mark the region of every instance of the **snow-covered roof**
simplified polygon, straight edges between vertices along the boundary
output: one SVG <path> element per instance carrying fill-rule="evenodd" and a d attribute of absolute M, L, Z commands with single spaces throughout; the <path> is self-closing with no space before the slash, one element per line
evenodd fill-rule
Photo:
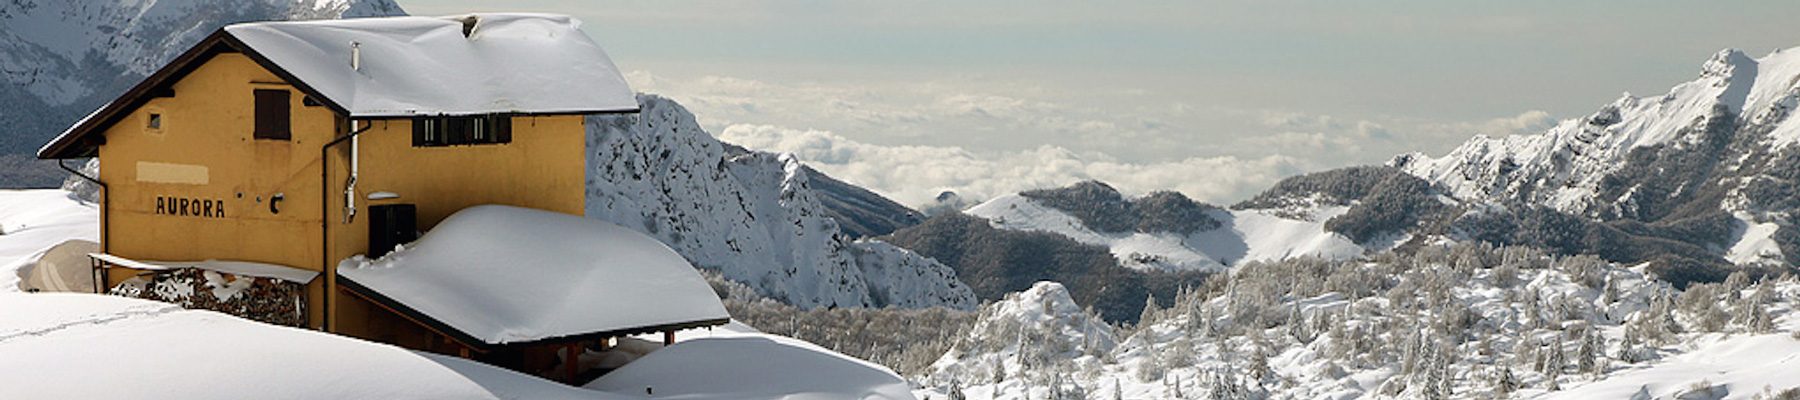
<path fill-rule="evenodd" d="M 496 13 L 441 17 L 403 17 L 243 23 L 227 26 L 223 30 L 355 117 L 369 117 L 449 114 L 458 115 L 497 113 L 579 113 L 636 111 L 635 95 L 604 51 L 580 30 L 580 21 L 564 15 Z"/>
<path fill-rule="evenodd" d="M 91 253 L 90 257 L 113 265 L 135 269 L 157 271 L 184 268 L 193 268 L 243 276 L 270 278 L 305 284 L 317 277 L 318 272 L 281 265 L 254 262 L 215 260 L 193 261 L 146 261 L 134 260 L 110 254 L 100 253 Z"/>
<path fill-rule="evenodd" d="M 451 215 L 416 242 L 373 261 L 357 257 L 341 262 L 337 273 L 351 290 L 365 290 L 390 300 L 404 312 L 414 312 L 456 331 L 444 333 L 478 341 L 469 345 L 513 344 L 596 334 L 621 334 L 722 324 L 729 318 L 716 293 L 684 258 L 656 240 L 618 225 L 577 216 L 510 206 L 486 205 L 468 208 Z"/>
<path fill-rule="evenodd" d="M 399 118 L 421 115 L 532 114 L 584 114 L 638 111 L 634 93 L 605 52 L 579 29 L 581 21 L 564 15 L 517 13 L 481 13 L 456 16 L 363 18 L 333 20 L 258 22 L 229 25 L 195 45 L 120 96 L 82 119 L 38 150 L 39 159 L 92 157 L 99 142 L 93 138 L 220 52 L 243 52 L 314 99 L 352 118 Z"/>

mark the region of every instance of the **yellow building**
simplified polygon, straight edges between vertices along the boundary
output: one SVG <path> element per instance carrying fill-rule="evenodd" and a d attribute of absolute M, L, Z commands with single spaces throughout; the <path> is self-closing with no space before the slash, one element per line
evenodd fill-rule
<path fill-rule="evenodd" d="M 232 260 L 277 265 L 319 273 L 306 284 L 305 324 L 313 328 L 426 349 L 449 339 L 423 321 L 344 290 L 336 272 L 339 262 L 371 250 L 371 207 L 401 203 L 416 206 L 416 228 L 426 231 L 453 213 L 475 205 L 496 204 L 582 215 L 585 205 L 585 115 L 637 112 L 635 97 L 604 52 L 578 29 L 578 21 L 560 15 L 480 14 L 449 18 L 412 17 L 238 24 L 222 28 L 40 149 L 40 159 L 98 158 L 102 167 L 94 180 L 102 186 L 102 254 L 129 260 Z M 107 268 L 104 285 L 110 287 L 139 272 L 128 268 Z"/>

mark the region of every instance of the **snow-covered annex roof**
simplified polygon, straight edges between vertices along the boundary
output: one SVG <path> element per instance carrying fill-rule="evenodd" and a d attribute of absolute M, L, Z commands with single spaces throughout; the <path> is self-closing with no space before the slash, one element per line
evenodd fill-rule
<path fill-rule="evenodd" d="M 39 158 L 69 158 L 90 156 L 95 140 L 81 140 L 97 135 L 151 98 L 172 94 L 172 85 L 212 56 L 224 52 L 242 52 L 327 107 L 353 118 L 400 118 L 420 115 L 535 114 L 587 114 L 638 111 L 634 94 L 605 52 L 579 29 L 580 20 L 559 14 L 491 13 L 441 17 L 399 17 L 241 23 L 222 28 L 116 99 L 83 119 L 39 150 Z"/>
<path fill-rule="evenodd" d="M 729 317 L 715 292 L 682 256 L 650 237 L 610 223 L 571 215 L 509 206 L 487 205 L 465 209 L 446 218 L 417 242 L 374 261 L 354 257 L 338 266 L 339 281 L 352 291 L 419 319 L 468 345 L 480 347 L 643 333 L 724 324 Z"/>

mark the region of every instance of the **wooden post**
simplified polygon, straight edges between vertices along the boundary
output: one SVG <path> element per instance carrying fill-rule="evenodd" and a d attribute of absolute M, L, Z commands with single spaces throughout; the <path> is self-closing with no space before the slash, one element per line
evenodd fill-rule
<path fill-rule="evenodd" d="M 577 385 L 579 361 L 579 356 L 581 347 L 579 343 L 570 343 L 565 346 L 566 352 L 566 356 L 564 360 L 566 380 L 570 385 Z"/>
<path fill-rule="evenodd" d="M 459 354 L 461 358 L 467 359 L 471 359 L 471 351 L 469 347 L 463 346 L 459 346 Z"/>
<path fill-rule="evenodd" d="M 663 331 L 664 337 L 663 344 L 665 347 L 671 345 L 675 343 L 675 331 L 671 330 Z"/>
<path fill-rule="evenodd" d="M 598 351 L 604 352 L 610 350 L 611 346 L 610 342 L 612 338 L 603 338 L 598 341 L 598 346 L 597 344 Z"/>

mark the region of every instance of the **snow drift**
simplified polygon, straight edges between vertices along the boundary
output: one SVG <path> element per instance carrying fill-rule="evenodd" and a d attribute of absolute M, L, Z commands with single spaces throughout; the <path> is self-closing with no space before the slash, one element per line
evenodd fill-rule
<path fill-rule="evenodd" d="M 575 388 L 462 359 L 408 351 L 397 347 L 306 330 L 257 323 L 214 312 L 186 310 L 164 303 L 102 295 L 99 294 L 0 294 L 0 358 L 0 398 L 104 398 L 273 399 L 372 398 L 395 399 L 601 399 L 622 397 Z"/>

